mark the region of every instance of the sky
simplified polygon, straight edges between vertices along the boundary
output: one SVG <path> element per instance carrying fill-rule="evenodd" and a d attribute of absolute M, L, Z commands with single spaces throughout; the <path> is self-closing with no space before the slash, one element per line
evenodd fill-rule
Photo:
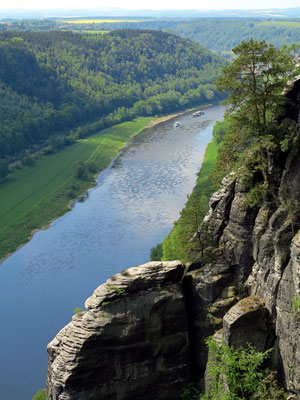
<path fill-rule="evenodd" d="M 14 8 L 29 9 L 44 9 L 67 8 L 77 9 L 78 8 L 110 8 L 114 7 L 130 9 L 150 9 L 154 10 L 169 9 L 194 9 L 203 10 L 207 9 L 211 10 L 238 9 L 254 9 L 277 8 L 281 8 L 300 7 L 300 0 L 211 0 L 139 0 L 54 0 L 0 0 L 0 9 L 10 9 Z"/>

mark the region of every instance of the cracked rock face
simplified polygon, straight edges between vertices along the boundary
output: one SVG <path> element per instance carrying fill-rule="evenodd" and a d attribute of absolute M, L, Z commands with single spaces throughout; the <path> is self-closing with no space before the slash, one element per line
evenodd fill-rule
<path fill-rule="evenodd" d="M 293 109 L 288 110 L 288 115 L 292 115 L 295 125 L 294 147 L 285 160 L 285 166 L 282 166 L 278 204 L 266 203 L 259 209 L 257 215 L 253 211 L 244 209 L 245 190 L 239 182 L 229 184 L 221 189 L 212 197 L 210 212 L 206 218 L 212 228 L 212 232 L 217 236 L 219 246 L 222 250 L 224 259 L 233 270 L 238 281 L 243 283 L 247 295 L 257 296 L 268 311 L 266 315 L 275 334 L 275 359 L 276 367 L 288 390 L 295 394 L 296 398 L 300 400 L 300 315 L 293 316 L 292 305 L 295 297 L 300 295 L 300 144 L 300 95 L 300 80 L 298 80 L 291 93 L 293 102 Z M 239 338 L 232 339 L 238 343 L 251 336 L 245 327 L 253 324 L 245 321 L 241 325 L 241 329 L 236 331 Z M 225 326 L 228 318 L 239 306 L 235 305 L 223 319 Z M 262 327 L 264 319 L 262 313 L 260 317 Z"/>
<path fill-rule="evenodd" d="M 291 248 L 291 259 L 283 274 L 282 278 L 279 285 L 278 294 L 276 304 L 276 333 L 278 340 L 277 346 L 280 356 L 278 359 L 277 366 L 279 370 L 282 370 L 286 385 L 289 389 L 298 394 L 300 399 L 300 320 L 299 315 L 293 314 L 292 305 L 295 296 L 300 294 L 300 231 L 293 240 Z"/>
<path fill-rule="evenodd" d="M 187 330 L 187 319 L 182 289 L 179 283 L 186 269 L 180 263 L 176 262 L 152 262 L 138 267 L 134 267 L 112 278 L 96 289 L 94 293 L 86 302 L 87 311 L 75 315 L 71 323 L 61 330 L 54 340 L 48 346 L 49 364 L 47 382 L 47 399 L 55 400 L 122 399 L 173 399 L 189 381 L 190 372 Z"/>
<path fill-rule="evenodd" d="M 212 264 L 207 265 L 203 268 L 186 274 L 183 280 L 184 294 L 185 292 L 188 313 L 189 325 L 189 333 L 191 352 L 191 360 L 193 376 L 194 380 L 198 381 L 199 379 L 203 378 L 206 366 L 207 354 L 207 347 L 205 343 L 205 339 L 216 331 L 222 324 L 222 318 L 228 309 L 237 301 L 236 294 L 236 288 L 232 286 L 233 276 L 231 268 L 224 262 L 217 262 Z"/>

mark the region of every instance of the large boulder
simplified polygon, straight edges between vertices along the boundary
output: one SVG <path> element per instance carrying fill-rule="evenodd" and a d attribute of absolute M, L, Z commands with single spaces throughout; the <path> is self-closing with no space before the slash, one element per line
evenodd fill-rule
<path fill-rule="evenodd" d="M 272 336 L 268 319 L 268 312 L 266 308 L 262 303 L 258 296 L 251 296 L 241 300 L 230 309 L 223 318 L 223 323 L 222 338 L 229 346 L 233 346 L 234 348 L 247 347 L 248 344 L 254 346 L 256 350 L 261 352 L 266 350 L 270 345 L 270 340 Z"/>
<path fill-rule="evenodd" d="M 184 266 L 178 261 L 161 263 L 151 262 L 141 266 L 131 268 L 109 279 L 105 284 L 101 285 L 85 303 L 87 310 L 74 316 L 72 322 L 60 331 L 56 337 L 48 346 L 49 364 L 47 380 L 47 399 L 56 400 L 93 400 L 160 399 L 172 399 L 177 397 L 189 380 L 190 372 L 186 307 L 180 282 L 185 270 Z"/>

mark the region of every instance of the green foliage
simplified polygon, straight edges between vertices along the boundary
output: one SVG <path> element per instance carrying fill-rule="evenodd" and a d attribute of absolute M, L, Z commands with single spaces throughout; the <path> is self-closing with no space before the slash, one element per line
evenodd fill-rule
<path fill-rule="evenodd" d="M 249 146 L 250 137 L 251 136 L 241 132 L 241 130 L 236 128 L 235 120 L 228 115 L 219 125 L 218 130 L 222 131 L 222 136 L 217 136 L 217 140 L 219 141 L 218 152 L 215 163 L 211 171 L 211 177 L 214 187 L 218 188 L 222 179 L 234 169 L 239 169 L 244 159 L 242 156 L 245 149 Z"/>
<path fill-rule="evenodd" d="M 277 50 L 272 44 L 268 45 L 264 40 L 260 42 L 251 39 L 247 42 L 243 41 L 232 50 L 237 57 L 231 65 L 226 66 L 222 69 L 223 75 L 215 82 L 220 91 L 228 91 L 229 95 L 225 103 L 230 106 L 227 109 L 227 114 L 235 113 L 234 117 L 239 123 L 240 127 L 245 126 L 247 130 L 251 131 L 253 136 L 260 136 L 269 131 L 275 121 L 275 112 L 283 101 L 282 92 L 290 78 L 296 74 L 296 70 L 293 55 L 294 48 L 283 47 L 281 50 Z"/>
<path fill-rule="evenodd" d="M 150 261 L 160 261 L 163 255 L 162 243 L 158 243 L 156 246 L 151 248 L 150 259 Z"/>
<path fill-rule="evenodd" d="M 35 161 L 34 157 L 28 154 L 28 156 L 27 154 L 24 158 L 23 157 L 21 161 L 23 166 L 29 166 L 33 165 Z"/>
<path fill-rule="evenodd" d="M 0 179 L 4 178 L 5 177 L 6 177 L 9 172 L 8 164 L 7 160 L 1 159 L 0 160 Z"/>
<path fill-rule="evenodd" d="M 88 168 L 84 161 L 79 160 L 74 163 L 74 173 L 76 178 L 83 181 L 87 181 L 89 179 Z"/>
<path fill-rule="evenodd" d="M 299 294 L 295 296 L 292 302 L 291 312 L 290 315 L 292 320 L 295 320 L 300 318 L 300 294 Z"/>
<path fill-rule="evenodd" d="M 267 193 L 276 203 L 279 178 L 274 172 L 270 173 L 274 156 L 282 147 L 287 148 L 289 140 L 285 137 L 286 131 L 283 126 L 278 125 L 278 115 L 280 115 L 280 107 L 284 101 L 282 93 L 289 79 L 297 74 L 297 69 L 293 56 L 296 47 L 284 47 L 278 51 L 273 45 L 269 45 L 264 41 L 259 42 L 250 39 L 248 43 L 244 41 L 233 49 L 236 59 L 232 64 L 222 69 L 222 76 L 216 81 L 217 89 L 230 92 L 228 98 L 224 103 L 228 105 L 226 113 L 229 118 L 230 127 L 221 145 L 214 173 L 216 183 L 235 166 L 235 170 L 247 181 L 250 190 L 247 200 L 248 205 L 252 206 L 261 204 Z"/>
<path fill-rule="evenodd" d="M 109 290 L 116 291 L 117 295 L 118 296 L 122 296 L 125 292 L 125 290 L 117 287 L 113 285 L 107 285 L 107 287 Z"/>
<path fill-rule="evenodd" d="M 33 400 L 46 400 L 46 391 L 44 388 L 42 391 L 42 389 L 38 391 L 32 399 Z"/>
<path fill-rule="evenodd" d="M 283 400 L 286 398 L 283 390 L 275 385 L 273 376 L 271 380 L 270 372 L 263 367 L 264 361 L 271 356 L 272 349 L 268 350 L 264 353 L 256 351 L 254 347 L 250 345 L 246 348 L 235 349 L 231 346 L 218 342 L 213 338 L 208 338 L 207 343 L 209 349 L 208 376 L 210 388 L 209 392 L 202 396 L 200 400 Z"/>
<path fill-rule="evenodd" d="M 255 186 L 251 187 L 246 196 L 246 199 L 245 206 L 250 208 L 257 207 L 261 206 L 266 199 L 267 197 L 267 188 L 266 184 L 262 183 L 257 183 Z"/>
<path fill-rule="evenodd" d="M 146 29 L 163 30 L 174 33 L 179 36 L 186 37 L 195 41 L 206 47 L 214 50 L 219 54 L 226 57 L 232 57 L 231 49 L 243 40 L 248 40 L 252 37 L 255 40 L 265 40 L 269 43 L 273 43 L 278 48 L 285 44 L 291 44 L 296 42 L 300 42 L 300 23 L 299 19 L 295 19 L 283 20 L 282 18 L 269 20 L 269 16 L 266 15 L 267 20 L 248 18 L 211 18 L 172 18 L 148 19 L 138 18 L 136 22 L 122 21 L 120 17 L 118 22 L 106 21 L 103 17 L 98 23 L 95 19 L 92 24 L 88 22 L 80 24 L 70 22 L 67 27 L 71 30 L 91 33 L 95 34 L 111 30 L 128 28 L 139 29 Z M 0 26 L 0 30 L 15 31 L 37 31 L 66 29 L 65 24 L 60 20 L 21 20 L 16 20 L 4 21 Z"/>
<path fill-rule="evenodd" d="M 96 163 L 91 161 L 91 162 L 86 163 L 86 164 L 88 171 L 94 174 L 98 171 L 98 168 Z"/>
<path fill-rule="evenodd" d="M 50 142 L 49 150 L 56 150 L 76 139 L 81 138 L 114 124 L 133 119 L 137 116 L 148 116 L 165 113 L 221 98 L 213 84 L 224 63 L 222 59 L 195 43 L 164 32 L 129 30 L 120 30 L 104 35 L 83 35 L 70 32 L 19 32 L 20 38 L 16 41 L 13 31 L 0 33 L 0 158 L 11 157 L 25 149 L 43 145 Z M 77 129 L 78 125 L 99 121 L 93 132 L 83 127 Z"/>
<path fill-rule="evenodd" d="M 198 229 L 201 222 L 208 209 L 208 200 L 214 190 L 211 177 L 211 172 L 215 164 L 217 155 L 217 150 L 227 129 L 225 123 L 218 122 L 215 126 L 213 132 L 213 138 L 212 142 L 208 144 L 205 154 L 203 163 L 199 172 L 196 185 L 185 206 L 181 213 L 180 219 L 174 223 L 174 227 L 168 236 L 163 240 L 162 247 L 163 254 L 161 260 L 174 260 L 179 259 L 187 261 L 200 260 L 205 261 L 203 251 L 206 245 L 213 244 L 206 225 L 202 225 L 202 230 Z M 195 241 L 189 241 L 195 233 L 196 233 Z"/>
<path fill-rule="evenodd" d="M 208 200 L 206 196 L 198 196 L 193 192 L 188 198 L 184 208 L 181 212 L 179 220 L 174 223 L 174 229 L 164 241 L 162 246 L 163 250 L 163 260 L 178 259 L 185 261 L 197 261 L 203 258 L 203 251 L 207 242 L 207 238 L 204 238 L 204 232 L 201 230 L 200 225 L 208 209 Z M 195 234 L 194 240 L 191 240 L 194 234 Z"/>
<path fill-rule="evenodd" d="M 1 205 L 0 210 L 0 259 L 17 248 L 21 244 L 27 242 L 32 230 L 46 225 L 54 218 L 59 216 L 68 211 L 67 205 L 70 201 L 86 191 L 92 181 L 83 181 L 74 177 L 73 163 L 80 159 L 87 163 L 94 162 L 97 166 L 98 171 L 103 170 L 117 154 L 130 138 L 139 133 L 149 123 L 150 118 L 141 117 L 133 121 L 120 124 L 100 132 L 71 146 L 65 147 L 60 151 L 38 159 L 34 165 L 10 173 L 5 180 L 1 181 L 0 190 Z"/>
<path fill-rule="evenodd" d="M 181 395 L 181 399 L 184 400 L 198 400 L 200 397 L 200 392 L 195 386 L 193 383 L 189 383 L 187 387 L 186 387 Z"/>
<path fill-rule="evenodd" d="M 85 308 L 79 307 L 74 309 L 74 314 L 77 314 L 85 310 L 83 309 Z"/>

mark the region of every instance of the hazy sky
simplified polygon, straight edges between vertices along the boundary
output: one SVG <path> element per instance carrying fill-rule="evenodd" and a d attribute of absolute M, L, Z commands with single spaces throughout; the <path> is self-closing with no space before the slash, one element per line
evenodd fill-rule
<path fill-rule="evenodd" d="M 69 8 L 92 8 L 117 7 L 131 9 L 252 9 L 275 8 L 279 8 L 300 7 L 300 0 L 212 0 L 142 0 L 71 0 L 0 0 L 0 9 L 16 8 L 31 9 Z"/>

